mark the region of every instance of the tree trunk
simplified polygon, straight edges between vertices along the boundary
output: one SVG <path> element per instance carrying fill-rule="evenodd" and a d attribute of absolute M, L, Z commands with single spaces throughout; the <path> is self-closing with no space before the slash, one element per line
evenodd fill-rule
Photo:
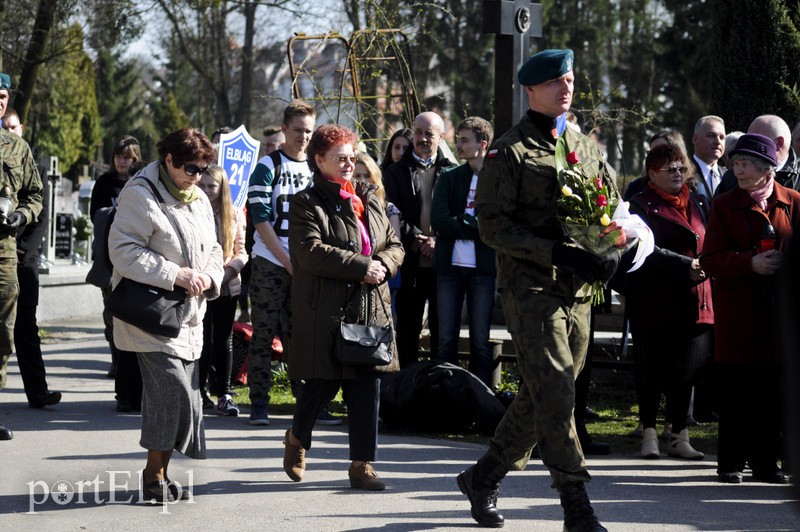
<path fill-rule="evenodd" d="M 44 52 L 49 35 L 54 23 L 54 16 L 57 5 L 57 0 L 40 0 L 31 38 L 20 75 L 20 81 L 14 101 L 13 107 L 17 110 L 21 123 L 25 123 L 30 106 L 33 92 L 40 67 L 44 61 Z"/>
<path fill-rule="evenodd" d="M 235 128 L 240 124 L 249 124 L 250 119 L 252 88 L 253 50 L 255 15 L 258 3 L 247 0 L 242 8 L 242 11 L 245 18 L 245 34 L 242 55 L 240 86 L 240 95 L 236 115 L 231 126 Z"/>

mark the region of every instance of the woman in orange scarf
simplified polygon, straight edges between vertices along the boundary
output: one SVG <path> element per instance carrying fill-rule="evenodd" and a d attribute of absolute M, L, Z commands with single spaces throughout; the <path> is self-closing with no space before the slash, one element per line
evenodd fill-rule
<path fill-rule="evenodd" d="M 691 192 L 684 179 L 688 171 L 684 153 L 672 145 L 656 147 L 647 154 L 646 169 L 649 180 L 643 191 L 632 198 L 630 211 L 641 216 L 654 233 L 656 249 L 647 259 L 643 267 L 628 276 L 628 304 L 640 373 L 640 420 L 644 428 L 641 453 L 644 458 L 658 458 L 660 454 L 655 426 L 660 397 L 663 392 L 667 399 L 666 418 L 672 422 L 672 432 L 667 449 L 668 456 L 697 460 L 705 456 L 690 445 L 686 422 L 692 386 L 710 362 L 713 351 L 713 310 L 710 281 L 697 260 L 704 242 L 708 210 L 703 198 Z"/>
<path fill-rule="evenodd" d="M 357 158 L 354 151 L 355 134 L 347 128 L 329 124 L 316 129 L 307 147 L 308 163 L 314 173 L 313 186 L 293 196 L 289 214 L 289 252 L 293 269 L 292 296 L 292 318 L 293 332 L 288 368 L 289 378 L 304 381 L 290 429 L 285 434 L 284 470 L 293 481 L 300 482 L 305 474 L 305 452 L 311 448 L 312 429 L 319 412 L 342 389 L 348 411 L 351 466 L 348 472 L 351 488 L 382 491 L 385 486 L 370 464 L 376 459 L 379 398 L 381 372 L 400 370 L 396 355 L 389 365 L 372 367 L 347 365 L 335 358 L 334 349 L 343 315 L 350 324 L 366 313 L 369 317 L 369 325 L 391 325 L 390 297 L 387 281 L 396 273 L 403 259 L 403 248 L 391 227 L 383 204 L 375 194 L 376 185 L 351 182 Z"/>

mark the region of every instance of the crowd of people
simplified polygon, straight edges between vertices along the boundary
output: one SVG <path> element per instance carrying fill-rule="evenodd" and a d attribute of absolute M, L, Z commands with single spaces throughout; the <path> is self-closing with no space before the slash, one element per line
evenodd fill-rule
<path fill-rule="evenodd" d="M 688 427 L 695 417 L 719 419 L 718 480 L 738 484 L 748 466 L 755 480 L 783 484 L 791 480 L 783 468 L 785 436 L 781 421 L 781 330 L 777 307 L 785 277 L 784 257 L 800 220 L 800 165 L 787 122 L 773 114 L 756 117 L 747 131 L 726 135 L 724 119 L 709 115 L 696 121 L 690 157 L 682 135 L 667 128 L 652 137 L 643 175 L 619 194 L 615 175 L 595 141 L 563 118 L 571 107 L 574 83 L 572 50 L 545 50 L 529 58 L 517 73 L 530 107 L 520 121 L 496 141 L 491 123 L 473 115 L 454 128 L 459 166 L 443 154 L 444 119 L 428 110 L 391 136 L 379 162 L 360 148 L 355 133 L 343 125 L 316 125 L 315 107 L 297 99 L 286 105 L 281 125 L 264 129 L 264 154 L 249 179 L 245 210 L 234 207 L 225 170 L 214 164 L 217 137 L 187 127 L 159 140 L 157 160 L 146 165 L 135 137 L 124 137 L 114 146 L 111 169 L 97 179 L 92 196 L 91 217 L 110 207 L 116 210 L 107 235 L 113 276 L 101 290 L 106 303 L 124 279 L 185 293 L 185 311 L 176 336 L 163 336 L 104 312 L 118 412 L 141 411 L 141 445 L 147 452 L 143 476 L 145 496 L 161 502 L 189 498 L 167 474 L 173 450 L 194 458 L 206 458 L 202 410 L 215 407 L 220 415 L 239 415 L 231 387 L 232 359 L 230 340 L 237 307 L 254 328 L 247 364 L 251 426 L 268 425 L 273 361 L 279 343 L 297 401 L 291 425 L 284 435 L 284 471 L 295 483 L 304 480 L 314 425 L 342 423 L 327 408 L 341 388 L 347 408 L 351 488 L 380 491 L 386 486 L 376 471 L 381 374 L 405 369 L 425 356 L 442 363 L 460 363 L 459 342 L 465 300 L 469 339 L 468 371 L 491 387 L 490 326 L 498 292 L 517 356 L 521 385 L 482 457 L 455 480 L 470 502 L 472 517 L 482 526 L 502 527 L 505 519 L 496 506 L 501 482 L 510 471 L 524 469 L 535 446 L 560 496 L 566 530 L 605 531 L 592 509 L 585 486 L 591 479 L 583 455 L 591 446 L 576 407 L 576 381 L 586 362 L 590 337 L 590 284 L 613 284 L 624 296 L 633 338 L 642 458 L 661 457 L 656 421 L 662 394 L 666 397 L 666 455 L 700 461 L 705 454 L 691 445 Z M 0 225 L 4 241 L 0 267 L 2 381 L 14 338 L 30 406 L 38 408 L 58 403 L 62 395 L 48 390 L 39 346 L 26 346 L 38 291 L 24 295 L 32 243 L 22 233 L 42 222 L 42 183 L 25 141 L 4 130 L 0 134 L 3 159 L 16 161 L 20 176 L 10 176 L 3 165 L 3 195 L 12 199 Z M 569 240 L 559 222 L 556 147 L 564 138 L 587 170 L 624 200 L 652 231 L 656 247 L 637 271 L 628 273 L 635 247 L 620 257 L 598 256 Z M 396 329 L 388 365 L 350 365 L 334 356 L 341 323 L 359 323 Z M 0 73 L 0 105 L 4 128 L 13 131 L 15 114 L 6 108 L 11 79 Z M 426 354 L 420 339 L 427 322 L 430 343 Z M 632 243 L 621 230 L 617 246 L 628 249 Z M 0 440 L 14 437 L 0 425 Z"/>

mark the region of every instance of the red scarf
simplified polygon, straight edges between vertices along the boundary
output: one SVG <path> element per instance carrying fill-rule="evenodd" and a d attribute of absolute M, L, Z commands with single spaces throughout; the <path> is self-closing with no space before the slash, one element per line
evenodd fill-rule
<path fill-rule="evenodd" d="M 688 220 L 688 204 L 690 192 L 687 185 L 684 183 L 679 192 L 675 195 L 669 193 L 655 186 L 652 181 L 648 181 L 647 186 L 652 190 L 660 197 L 672 205 L 684 219 Z"/>
<path fill-rule="evenodd" d="M 335 178 L 330 180 L 340 185 L 340 196 L 344 199 L 350 199 L 353 208 L 356 215 L 360 234 L 362 242 L 362 255 L 371 256 L 372 252 L 370 237 L 368 229 L 364 223 L 364 214 L 365 208 L 361 199 L 356 195 L 354 187 L 351 181 L 345 180 L 341 178 Z"/>
<path fill-rule="evenodd" d="M 356 194 L 352 182 L 341 178 L 335 178 L 330 180 L 340 185 L 340 196 L 344 199 L 351 199 L 353 208 L 358 219 L 363 222 L 364 209 L 364 205 L 361 199 Z"/>

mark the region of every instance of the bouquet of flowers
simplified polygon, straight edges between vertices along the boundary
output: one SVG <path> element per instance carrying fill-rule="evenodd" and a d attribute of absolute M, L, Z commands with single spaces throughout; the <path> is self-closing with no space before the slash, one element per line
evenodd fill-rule
<path fill-rule="evenodd" d="M 606 259 L 622 255 L 636 240 L 626 240 L 626 230 L 611 218 L 616 213 L 619 201 L 616 191 L 610 188 L 603 175 L 595 175 L 588 173 L 577 153 L 569 149 L 565 135 L 561 135 L 557 140 L 555 154 L 555 164 L 561 193 L 557 201 L 557 215 L 566 233 L 578 247 L 594 255 Z M 590 290 L 592 305 L 598 305 L 604 303 L 604 287 L 600 281 L 593 281 Z"/>

